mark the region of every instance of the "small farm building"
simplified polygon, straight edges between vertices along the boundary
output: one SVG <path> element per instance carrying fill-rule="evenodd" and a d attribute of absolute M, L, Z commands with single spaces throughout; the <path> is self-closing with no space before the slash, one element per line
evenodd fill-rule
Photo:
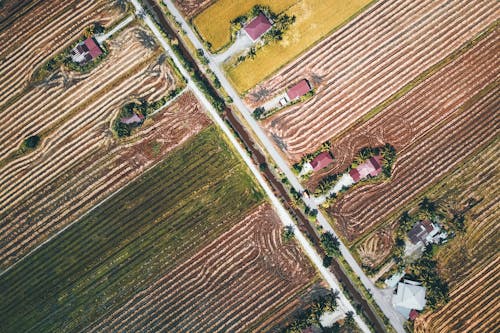
<path fill-rule="evenodd" d="M 69 52 L 73 61 L 78 63 L 83 64 L 94 59 L 103 53 L 99 46 L 92 37 L 90 37 L 79 43 Z"/>
<path fill-rule="evenodd" d="M 350 170 L 349 174 L 354 181 L 357 182 L 369 176 L 374 177 L 380 174 L 382 170 L 381 166 L 381 162 L 382 156 L 375 156 L 372 157 L 362 164 Z"/>
<path fill-rule="evenodd" d="M 311 161 L 310 163 L 314 171 L 317 171 L 327 166 L 331 163 L 333 162 L 333 158 L 331 156 L 329 152 L 322 152 Z"/>
<path fill-rule="evenodd" d="M 271 22 L 268 19 L 261 11 L 251 22 L 247 24 L 244 28 L 245 31 L 252 40 L 253 41 L 257 40 L 257 39 L 269 30 L 272 26 Z"/>
<path fill-rule="evenodd" d="M 290 101 L 294 100 L 301 97 L 306 94 L 312 89 L 309 83 L 306 79 L 303 79 L 296 84 L 287 91 L 287 95 Z"/>
<path fill-rule="evenodd" d="M 144 116 L 143 115 L 139 115 L 135 114 L 130 117 L 126 118 L 122 118 L 121 117 L 120 122 L 126 124 L 140 123 L 144 118 Z"/>
<path fill-rule="evenodd" d="M 427 220 L 423 220 L 425 221 L 420 221 L 415 224 L 412 229 L 408 232 L 408 236 L 411 242 L 415 245 L 421 242 L 425 245 L 431 242 L 433 237 L 440 231 L 440 228 Z"/>
<path fill-rule="evenodd" d="M 404 283 L 398 283 L 397 292 L 393 297 L 392 303 L 395 308 L 399 312 L 407 319 L 410 317 L 410 313 L 414 310 L 422 311 L 425 306 L 426 302 L 425 296 L 426 288 L 421 286 L 420 283 L 408 280 L 404 280 Z"/>

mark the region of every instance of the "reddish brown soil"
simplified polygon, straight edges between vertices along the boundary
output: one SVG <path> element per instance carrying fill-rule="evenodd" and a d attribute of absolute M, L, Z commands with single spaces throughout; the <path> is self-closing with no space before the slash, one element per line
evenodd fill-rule
<path fill-rule="evenodd" d="M 312 283 L 315 273 L 310 264 L 296 245 L 282 242 L 281 234 L 282 226 L 278 217 L 269 205 L 263 204 L 239 223 L 188 260 L 174 269 L 154 283 L 151 287 L 137 295 L 121 308 L 93 327 L 92 331 L 112 330 L 129 331 L 141 330 L 190 331 L 243 331 L 263 320 L 267 320 L 266 316 L 275 312 L 286 315 L 293 310 L 287 306 L 284 314 L 281 305 L 295 302 L 298 295 Z"/>
<path fill-rule="evenodd" d="M 215 0 L 175 0 L 176 7 L 182 12 L 185 17 L 189 19 L 192 18 L 200 13 L 206 8 L 210 6 Z"/>
<path fill-rule="evenodd" d="M 333 145 L 333 151 L 339 162 L 331 171 L 338 172 L 344 169 L 352 160 L 357 151 L 368 143 L 375 145 L 390 143 L 396 148 L 398 157 L 393 169 L 391 180 L 383 183 L 360 186 L 348 192 L 329 209 L 329 213 L 334 216 L 338 227 L 350 242 L 384 219 L 392 210 L 408 201 L 443 176 L 473 152 L 498 134 L 498 127 L 490 125 L 495 122 L 498 105 L 498 87 L 493 86 L 487 95 L 475 100 L 464 107 L 459 107 L 488 84 L 498 80 L 500 72 L 500 62 L 496 56 L 498 49 L 499 33 L 495 31 L 472 49 L 441 70 L 381 113 L 343 137 Z M 315 176 L 309 185 L 314 186 L 319 177 Z"/>
<path fill-rule="evenodd" d="M 351 22 L 326 38 L 268 80 L 255 88 L 247 96 L 247 101 L 255 107 L 264 101 L 257 92 L 269 91 L 268 98 L 273 97 L 301 79 L 307 78 L 315 88 L 315 95 L 306 101 L 286 108 L 263 122 L 270 135 L 279 139 L 286 147 L 285 153 L 293 163 L 298 161 L 303 155 L 314 151 L 324 142 L 341 134 L 359 119 L 425 70 L 452 52 L 496 20 L 500 4 L 494 0 L 462 2 L 397 0 L 377 3 Z"/>

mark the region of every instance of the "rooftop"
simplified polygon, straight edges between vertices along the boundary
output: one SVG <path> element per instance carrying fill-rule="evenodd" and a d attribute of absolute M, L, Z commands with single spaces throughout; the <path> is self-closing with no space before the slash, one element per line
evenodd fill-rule
<path fill-rule="evenodd" d="M 287 95 L 290 100 L 293 100 L 302 96 L 306 94 L 310 91 L 311 91 L 311 87 L 309 83 L 306 79 L 303 79 L 296 84 L 287 91 Z"/>
<path fill-rule="evenodd" d="M 409 318 L 410 313 L 413 309 L 421 311 L 425 307 L 426 301 L 425 296 L 426 288 L 418 285 L 413 281 L 405 280 L 405 283 L 398 283 L 397 294 L 393 296 L 393 300 L 392 301 L 397 310 L 403 314 L 407 318 Z"/>
<path fill-rule="evenodd" d="M 331 163 L 333 162 L 333 158 L 331 156 L 329 152 L 326 151 L 321 153 L 313 159 L 310 163 L 313 168 L 314 171 L 317 171 L 325 167 Z"/>
<path fill-rule="evenodd" d="M 263 13 L 261 12 L 249 23 L 244 27 L 244 29 L 251 39 L 255 41 L 272 27 L 271 23 Z"/>
<path fill-rule="evenodd" d="M 370 158 L 365 162 L 352 169 L 349 173 L 352 178 L 356 182 L 369 176 L 376 177 L 382 170 L 381 166 L 381 162 L 382 156 L 375 156 Z"/>

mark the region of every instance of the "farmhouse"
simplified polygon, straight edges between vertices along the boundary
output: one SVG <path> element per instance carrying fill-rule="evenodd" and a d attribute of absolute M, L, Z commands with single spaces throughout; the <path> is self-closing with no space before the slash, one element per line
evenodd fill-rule
<path fill-rule="evenodd" d="M 380 155 L 372 157 L 362 164 L 352 169 L 349 174 L 355 183 L 369 176 L 374 177 L 380 174 L 382 170 L 381 165 L 381 161 L 382 157 Z"/>
<path fill-rule="evenodd" d="M 103 53 L 98 45 L 93 38 L 90 37 L 79 43 L 70 51 L 71 60 L 80 64 L 84 64 L 94 59 Z"/>
<path fill-rule="evenodd" d="M 135 114 L 130 117 L 126 118 L 122 118 L 121 117 L 120 122 L 126 124 L 140 123 L 144 118 L 145 117 L 141 114 L 139 115 Z"/>
<path fill-rule="evenodd" d="M 306 79 L 303 79 L 296 84 L 287 91 L 287 95 L 290 101 L 292 101 L 296 99 L 301 97 L 306 94 L 312 89 L 309 83 Z"/>
<path fill-rule="evenodd" d="M 327 166 L 331 163 L 333 162 L 333 158 L 331 156 L 329 152 L 322 152 L 311 161 L 310 164 L 315 172 Z"/>
<path fill-rule="evenodd" d="M 261 12 L 260 12 L 258 16 L 257 16 L 249 23 L 244 27 L 244 30 L 253 42 L 259 38 L 269 30 L 271 29 L 272 25 L 271 23 L 265 15 Z"/>
<path fill-rule="evenodd" d="M 425 306 L 426 302 L 425 296 L 426 288 L 421 286 L 418 282 L 407 280 L 402 283 L 398 283 L 397 292 L 393 297 L 392 303 L 396 310 L 402 314 L 406 319 L 410 318 L 410 313 L 415 318 L 415 313 L 412 314 L 412 310 L 419 311 L 423 310 Z"/>
<path fill-rule="evenodd" d="M 420 221 L 414 225 L 412 229 L 408 232 L 408 236 L 411 242 L 415 245 L 421 242 L 426 245 L 432 242 L 433 238 L 440 230 L 440 228 L 427 220 L 423 220 L 425 221 Z"/>

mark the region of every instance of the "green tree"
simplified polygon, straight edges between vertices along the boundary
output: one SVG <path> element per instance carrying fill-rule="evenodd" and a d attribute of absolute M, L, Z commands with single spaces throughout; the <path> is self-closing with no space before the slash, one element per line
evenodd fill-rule
<path fill-rule="evenodd" d="M 341 255 L 340 254 L 340 243 L 337 237 L 334 236 L 331 232 L 327 231 L 328 232 L 323 233 L 320 238 L 321 240 L 322 246 L 325 251 L 327 255 L 332 257 Z"/>

